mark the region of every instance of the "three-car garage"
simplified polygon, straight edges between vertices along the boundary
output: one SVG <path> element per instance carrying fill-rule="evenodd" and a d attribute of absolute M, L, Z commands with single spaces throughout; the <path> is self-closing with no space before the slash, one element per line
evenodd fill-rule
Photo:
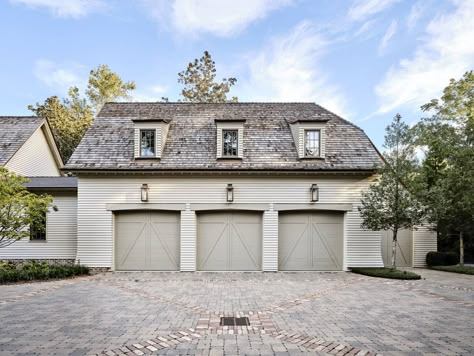
<path fill-rule="evenodd" d="M 196 271 L 262 271 L 263 247 L 263 211 L 228 210 L 211 210 L 196 212 Z M 278 271 L 331 271 L 343 269 L 343 235 L 344 215 L 340 212 L 318 211 L 283 211 L 278 213 L 278 257 Z M 115 270 L 180 271 L 180 211 L 150 211 L 121 211 L 115 213 L 115 256 Z"/>

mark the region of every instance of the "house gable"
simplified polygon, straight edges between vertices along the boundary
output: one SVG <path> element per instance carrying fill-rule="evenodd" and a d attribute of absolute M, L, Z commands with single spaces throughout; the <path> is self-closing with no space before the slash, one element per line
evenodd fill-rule
<path fill-rule="evenodd" d="M 44 119 L 36 117 L 2 117 L 0 120 L 0 126 L 2 133 L 0 136 L 0 155 L 1 159 L 0 164 L 12 171 L 18 174 L 26 176 L 62 176 L 61 169 L 63 164 L 52 135 L 51 130 Z"/>

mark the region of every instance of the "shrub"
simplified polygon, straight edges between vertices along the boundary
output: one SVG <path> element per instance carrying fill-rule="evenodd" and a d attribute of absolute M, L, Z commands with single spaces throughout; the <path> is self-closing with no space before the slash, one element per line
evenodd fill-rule
<path fill-rule="evenodd" d="M 66 264 L 49 264 L 46 262 L 40 262 L 32 260 L 21 264 L 16 264 L 9 262 L 0 262 L 0 283 L 16 282 L 21 281 L 43 280 L 59 278 L 65 278 L 80 275 L 85 275 L 89 274 L 89 268 L 85 266 Z"/>
<path fill-rule="evenodd" d="M 399 270 L 397 269 L 393 270 L 390 268 L 351 268 L 351 272 L 355 273 L 375 277 L 394 279 L 411 280 L 416 280 L 421 279 L 421 276 L 415 273 L 409 271 Z"/>
<path fill-rule="evenodd" d="M 453 252 L 440 252 L 432 251 L 427 254 L 426 258 L 426 262 L 428 266 L 444 266 L 455 265 L 457 264 L 459 260 L 457 254 Z"/>

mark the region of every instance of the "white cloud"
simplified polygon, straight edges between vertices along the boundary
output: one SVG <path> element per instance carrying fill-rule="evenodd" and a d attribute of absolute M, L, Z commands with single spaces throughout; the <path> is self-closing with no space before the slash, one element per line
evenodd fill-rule
<path fill-rule="evenodd" d="M 349 9 L 348 13 L 348 17 L 353 21 L 362 21 L 383 11 L 387 9 L 399 0 L 355 0 L 352 5 Z"/>
<path fill-rule="evenodd" d="M 162 25 L 171 26 L 173 30 L 181 34 L 190 36 L 206 33 L 221 37 L 228 37 L 240 32 L 253 23 L 268 16 L 270 12 L 282 7 L 290 4 L 293 0 L 241 0 L 237 1 L 231 0 L 202 0 L 198 1 L 178 0 L 163 0 L 159 1 L 149 0 L 142 0 L 148 10 L 153 17 L 157 18 Z"/>
<path fill-rule="evenodd" d="M 66 66 L 61 66 L 51 61 L 42 59 L 36 61 L 34 67 L 34 74 L 36 78 L 46 85 L 58 91 L 58 94 L 65 94 L 71 86 L 85 87 L 85 79 L 81 74 L 81 72 L 87 73 L 82 65 L 74 64 L 70 64 Z"/>
<path fill-rule="evenodd" d="M 67 18 L 65 17 L 77 18 L 82 17 L 94 12 L 101 11 L 105 7 L 105 3 L 101 0 L 10 0 L 11 3 L 18 4 L 22 4 L 34 9 L 40 8 L 44 8 L 50 11 L 54 16 Z"/>
<path fill-rule="evenodd" d="M 421 17 L 424 10 L 423 6 L 421 2 L 418 2 L 411 7 L 410 12 L 407 18 L 407 25 L 408 29 L 412 29 L 417 25 L 419 20 Z"/>
<path fill-rule="evenodd" d="M 396 32 L 397 28 L 397 21 L 393 19 L 386 31 L 379 45 L 379 54 L 383 53 L 389 42 Z"/>
<path fill-rule="evenodd" d="M 387 72 L 384 78 L 375 88 L 379 103 L 377 114 L 386 113 L 403 106 L 415 110 L 421 105 L 440 95 L 443 89 L 448 83 L 450 78 L 460 78 L 465 71 L 473 68 L 474 64 L 474 10 L 474 1 L 460 1 L 456 2 L 457 8 L 451 13 L 436 17 L 427 25 L 424 41 L 416 50 L 412 58 L 405 58 Z"/>
<path fill-rule="evenodd" d="M 132 101 L 139 102 L 154 102 L 161 101 L 161 98 L 164 97 L 168 89 L 168 88 L 164 86 L 156 85 L 157 86 L 152 86 L 148 87 L 143 91 L 139 91 L 132 93 Z"/>
<path fill-rule="evenodd" d="M 312 24 L 308 22 L 302 22 L 289 34 L 274 39 L 269 46 L 247 59 L 249 70 L 248 78 L 242 80 L 243 84 L 236 90 L 240 100 L 267 101 L 293 101 L 297 102 L 306 101 L 315 102 L 341 115 L 346 114 L 345 105 L 346 100 L 340 92 L 338 87 L 331 83 L 330 78 L 319 63 L 327 48 L 329 43 L 321 34 L 317 32 Z"/>

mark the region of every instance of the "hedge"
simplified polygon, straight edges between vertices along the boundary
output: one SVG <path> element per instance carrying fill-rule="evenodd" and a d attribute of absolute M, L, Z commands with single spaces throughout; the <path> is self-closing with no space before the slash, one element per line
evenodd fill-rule
<path fill-rule="evenodd" d="M 89 268 L 81 265 L 63 264 L 50 264 L 46 262 L 39 262 L 32 260 L 19 265 L 11 262 L 0 262 L 0 283 L 4 283 L 24 281 L 43 280 L 51 279 L 66 278 L 81 275 L 85 275 L 89 274 Z"/>
<path fill-rule="evenodd" d="M 449 266 L 458 264 L 459 260 L 458 256 L 456 253 L 452 252 L 443 252 L 431 251 L 433 252 L 429 252 L 426 256 L 426 262 L 428 266 Z"/>
<path fill-rule="evenodd" d="M 409 271 L 399 270 L 397 269 L 393 270 L 390 268 L 361 268 L 351 268 L 351 272 L 355 273 L 375 277 L 394 279 L 411 280 L 416 280 L 421 279 L 421 276 L 415 273 Z"/>

